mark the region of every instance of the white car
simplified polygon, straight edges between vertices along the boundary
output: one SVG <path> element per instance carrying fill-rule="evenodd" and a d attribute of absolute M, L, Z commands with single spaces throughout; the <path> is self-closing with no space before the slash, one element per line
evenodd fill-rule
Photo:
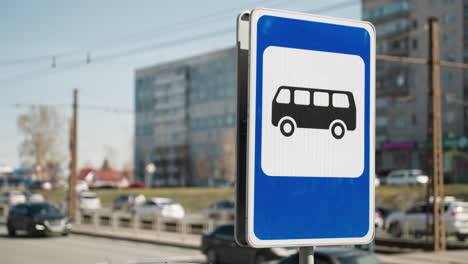
<path fill-rule="evenodd" d="M 375 226 L 376 228 L 380 228 L 380 229 L 384 228 L 384 221 L 383 216 L 381 212 L 376 211 L 375 216 Z"/>
<path fill-rule="evenodd" d="M 432 215 L 433 205 L 431 202 L 428 207 L 426 202 L 417 202 L 410 209 L 405 212 L 399 212 L 390 214 L 385 221 L 385 230 L 395 237 L 399 237 L 405 234 L 412 234 L 416 237 L 419 237 L 425 234 L 432 232 L 432 229 L 427 232 L 426 223 L 426 212 L 429 212 L 429 226 L 432 226 Z M 458 240 L 463 241 L 468 238 L 468 202 L 457 201 L 454 197 L 445 197 L 445 222 L 447 235 L 452 235 L 456 236 Z"/>
<path fill-rule="evenodd" d="M 87 191 L 89 190 L 88 185 L 85 181 L 79 180 L 78 182 L 77 180 L 76 186 L 75 188 L 77 192 Z"/>
<path fill-rule="evenodd" d="M 31 193 L 27 198 L 28 202 L 44 202 L 45 200 L 44 196 L 42 194 L 36 193 Z"/>
<path fill-rule="evenodd" d="M 428 176 L 424 175 L 422 171 L 420 170 L 415 169 L 411 170 L 396 170 L 389 173 L 384 182 L 388 185 L 396 185 L 400 186 L 415 185 L 422 185 L 427 184 L 429 180 Z"/>
<path fill-rule="evenodd" d="M 4 204 L 11 206 L 21 203 L 25 203 L 26 201 L 26 197 L 23 193 L 16 191 L 8 191 L 1 194 L 0 201 L 3 205 Z"/>
<path fill-rule="evenodd" d="M 154 197 L 147 200 L 140 206 L 136 207 L 136 211 L 142 219 L 152 219 L 156 216 L 166 217 L 171 218 L 183 218 L 185 215 L 185 211 L 183 207 L 179 204 L 168 198 Z"/>
<path fill-rule="evenodd" d="M 96 193 L 92 192 L 80 192 L 78 196 L 78 201 L 80 210 L 96 210 L 101 209 L 101 202 L 99 198 Z"/>

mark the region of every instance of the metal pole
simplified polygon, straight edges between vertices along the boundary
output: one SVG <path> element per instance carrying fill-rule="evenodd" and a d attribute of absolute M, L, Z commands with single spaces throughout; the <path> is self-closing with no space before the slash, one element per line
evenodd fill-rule
<path fill-rule="evenodd" d="M 78 115 L 77 111 L 78 105 L 78 92 L 75 88 L 73 95 L 73 116 L 71 128 L 71 133 L 70 138 L 71 136 L 70 148 L 71 160 L 70 167 L 69 190 L 68 213 L 68 217 L 72 220 L 76 219 L 75 218 L 77 203 L 77 194 L 76 190 L 77 174 L 77 124 Z"/>
<path fill-rule="evenodd" d="M 433 199 L 433 240 L 434 251 L 444 251 L 446 248 L 445 225 L 444 220 L 444 186 L 443 163 L 442 140 L 441 113 L 441 99 L 440 76 L 439 34 L 439 27 L 437 18 L 430 18 L 429 20 L 431 36 L 431 58 L 430 63 L 432 87 L 432 110 L 433 116 L 432 120 L 433 132 Z"/>
<path fill-rule="evenodd" d="M 314 253 L 315 247 L 300 247 L 299 250 L 299 264 L 314 264 Z"/>

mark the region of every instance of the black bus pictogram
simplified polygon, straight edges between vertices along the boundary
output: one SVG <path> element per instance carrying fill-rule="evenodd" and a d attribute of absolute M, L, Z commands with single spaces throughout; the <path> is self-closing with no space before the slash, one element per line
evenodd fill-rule
<path fill-rule="evenodd" d="M 272 103 L 272 124 L 279 127 L 282 134 L 287 137 L 291 136 L 297 128 L 329 129 L 334 138 L 341 139 L 347 130 L 352 131 L 356 129 L 356 108 L 354 99 L 352 93 L 347 91 L 327 90 L 322 89 L 281 86 L 277 91 Z"/>

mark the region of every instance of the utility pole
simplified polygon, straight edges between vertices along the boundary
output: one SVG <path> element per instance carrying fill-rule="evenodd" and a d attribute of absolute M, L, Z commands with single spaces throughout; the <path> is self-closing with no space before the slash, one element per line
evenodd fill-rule
<path fill-rule="evenodd" d="M 69 188 L 68 215 L 71 220 L 74 220 L 76 212 L 77 202 L 76 181 L 77 183 L 77 123 L 78 115 L 77 111 L 78 105 L 78 91 L 76 88 L 73 93 L 73 115 L 71 127 L 70 140 L 70 152 L 71 156 L 70 169 L 69 184 Z"/>
<path fill-rule="evenodd" d="M 433 243 L 434 251 L 444 251 L 446 248 L 446 239 L 444 217 L 444 186 L 442 142 L 441 111 L 441 99 L 440 76 L 439 34 L 439 27 L 437 18 L 429 18 L 430 37 L 429 39 L 430 55 L 429 64 L 432 93 L 432 108 L 428 108 L 430 113 L 432 109 L 432 116 L 428 121 L 432 121 L 432 180 L 433 212 Z M 430 122 L 427 126 L 431 126 Z M 428 114 L 431 117 L 431 113 Z"/>

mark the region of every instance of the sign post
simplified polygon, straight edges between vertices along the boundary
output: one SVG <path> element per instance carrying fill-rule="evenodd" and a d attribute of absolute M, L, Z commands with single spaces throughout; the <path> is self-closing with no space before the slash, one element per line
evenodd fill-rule
<path fill-rule="evenodd" d="M 262 247 L 301 247 L 301 260 L 305 261 L 307 255 L 318 245 L 366 244 L 372 241 L 374 233 L 374 179 L 375 175 L 374 162 L 375 34 L 375 30 L 369 22 L 340 19 L 268 9 L 255 9 L 240 14 L 237 21 L 238 81 L 237 160 L 236 242 L 241 246 Z"/>

